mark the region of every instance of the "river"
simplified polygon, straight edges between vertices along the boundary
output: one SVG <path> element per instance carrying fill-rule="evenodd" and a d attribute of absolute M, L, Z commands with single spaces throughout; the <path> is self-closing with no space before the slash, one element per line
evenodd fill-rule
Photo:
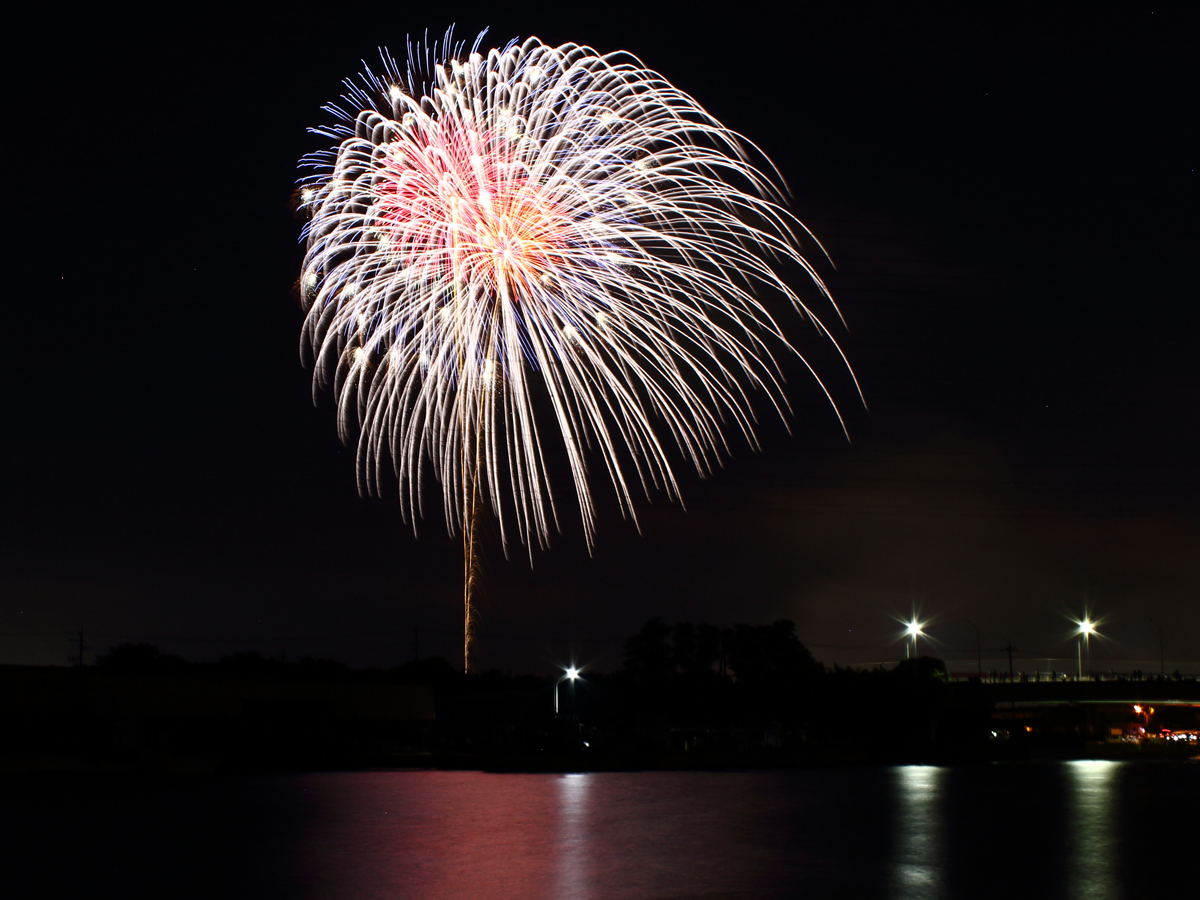
<path fill-rule="evenodd" d="M 678 900 L 730 898 L 1138 898 L 1194 889 L 1200 834 L 1200 763 L 1196 762 L 1075 761 L 948 767 L 914 766 L 773 771 L 558 774 L 493 774 L 465 771 L 387 771 L 256 776 L 4 776 L 1 783 L 9 878 L 40 886 L 34 896 L 310 898 L 316 900 L 463 898 L 530 900 Z"/>

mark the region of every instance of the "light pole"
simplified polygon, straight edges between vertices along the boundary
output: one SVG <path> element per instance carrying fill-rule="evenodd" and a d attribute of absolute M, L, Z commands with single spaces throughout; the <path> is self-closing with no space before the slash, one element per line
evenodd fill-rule
<path fill-rule="evenodd" d="M 573 683 L 579 676 L 579 671 L 574 665 L 570 665 L 565 671 L 563 675 L 558 678 L 555 684 L 554 695 L 554 712 L 556 716 L 559 714 L 559 685 L 565 680 L 569 680 Z"/>
<path fill-rule="evenodd" d="M 919 636 L 925 636 L 922 627 L 923 623 L 919 622 L 914 614 L 907 624 L 904 633 L 909 639 L 909 658 L 916 658 L 917 640 Z"/>
<path fill-rule="evenodd" d="M 1089 667 L 1090 665 L 1090 647 L 1089 638 L 1095 632 L 1096 626 L 1085 611 L 1084 619 L 1077 621 L 1077 629 L 1076 633 L 1079 637 L 1077 643 L 1077 655 L 1078 677 L 1082 679 L 1082 660 L 1084 655 L 1083 651 L 1086 646 L 1088 651 Z"/>

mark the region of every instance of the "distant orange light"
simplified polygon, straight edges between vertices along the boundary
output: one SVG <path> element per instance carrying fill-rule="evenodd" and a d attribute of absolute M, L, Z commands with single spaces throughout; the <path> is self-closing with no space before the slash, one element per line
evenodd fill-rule
<path fill-rule="evenodd" d="M 1143 708 L 1139 705 L 1134 705 L 1133 707 L 1133 711 L 1138 714 L 1141 714 Z"/>

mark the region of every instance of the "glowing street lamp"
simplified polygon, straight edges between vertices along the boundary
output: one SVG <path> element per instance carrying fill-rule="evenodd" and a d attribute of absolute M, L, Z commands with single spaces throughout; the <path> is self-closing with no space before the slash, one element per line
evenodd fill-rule
<path fill-rule="evenodd" d="M 909 638 L 909 654 L 910 658 L 916 658 L 917 641 L 918 637 L 926 636 L 923 630 L 923 623 L 919 621 L 915 615 L 906 623 L 904 634 Z"/>
<path fill-rule="evenodd" d="M 1086 612 L 1081 620 L 1076 620 L 1077 629 L 1075 633 L 1078 637 L 1077 646 L 1077 657 L 1078 677 L 1082 678 L 1082 659 L 1086 648 L 1090 665 L 1090 645 L 1089 640 L 1092 635 L 1096 633 L 1096 623 L 1089 616 Z"/>
<path fill-rule="evenodd" d="M 559 685 L 565 680 L 569 680 L 573 683 L 579 676 L 579 670 L 573 665 L 569 665 L 565 670 L 563 675 L 559 677 L 555 684 L 554 697 L 554 711 L 555 715 L 559 715 Z"/>

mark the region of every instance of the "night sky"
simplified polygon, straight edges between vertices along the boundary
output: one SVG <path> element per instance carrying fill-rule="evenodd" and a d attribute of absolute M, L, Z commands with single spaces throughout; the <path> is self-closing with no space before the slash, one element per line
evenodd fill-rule
<path fill-rule="evenodd" d="M 1010 640 L 1020 656 L 1074 661 L 1071 621 L 1086 606 L 1104 621 L 1091 659 L 1157 670 L 1161 625 L 1168 668 L 1200 660 L 1200 415 L 1196 257 L 1196 20 L 1183 6 L 1113 5 L 1072 14 L 1001 4 L 933 7 L 733 3 L 658 7 L 640 4 L 290 4 L 272 13 L 170 5 L 130 15 L 97 5 L 16 34 L 7 123 L 9 210 L 3 387 L 6 428 L 0 458 L 0 663 L 66 664 L 69 631 L 84 628 L 89 658 L 120 641 L 143 640 L 196 660 L 245 649 L 390 667 L 412 657 L 415 624 L 422 652 L 461 661 L 461 545 L 435 515 L 412 533 L 393 494 L 365 500 L 357 494 L 353 450 L 338 443 L 330 393 L 315 407 L 298 351 L 301 311 L 292 291 L 302 253 L 290 204 L 300 155 L 323 144 L 305 129 L 329 121 L 320 109 L 382 44 L 401 54 L 406 36 L 439 36 L 452 21 L 464 39 L 490 25 L 487 47 L 520 36 L 632 51 L 764 149 L 788 181 L 796 212 L 824 243 L 837 267 L 821 264 L 849 328 L 838 335 L 864 387 L 868 411 L 814 334 L 794 319 L 788 332 L 830 378 L 852 441 L 810 381 L 789 368 L 792 433 L 764 417 L 760 455 L 741 444 L 723 470 L 704 482 L 681 467 L 686 512 L 659 495 L 638 504 L 641 531 L 622 519 L 598 472 L 599 532 L 593 557 L 570 515 L 549 551 L 505 559 L 495 534 L 488 538 L 478 646 L 480 667 L 539 673 L 569 659 L 614 669 L 624 640 L 650 616 L 725 624 L 789 618 L 820 660 L 865 663 L 903 657 L 897 620 L 915 607 L 931 620 L 932 652 L 973 669 L 977 624 L 986 661 Z"/>

